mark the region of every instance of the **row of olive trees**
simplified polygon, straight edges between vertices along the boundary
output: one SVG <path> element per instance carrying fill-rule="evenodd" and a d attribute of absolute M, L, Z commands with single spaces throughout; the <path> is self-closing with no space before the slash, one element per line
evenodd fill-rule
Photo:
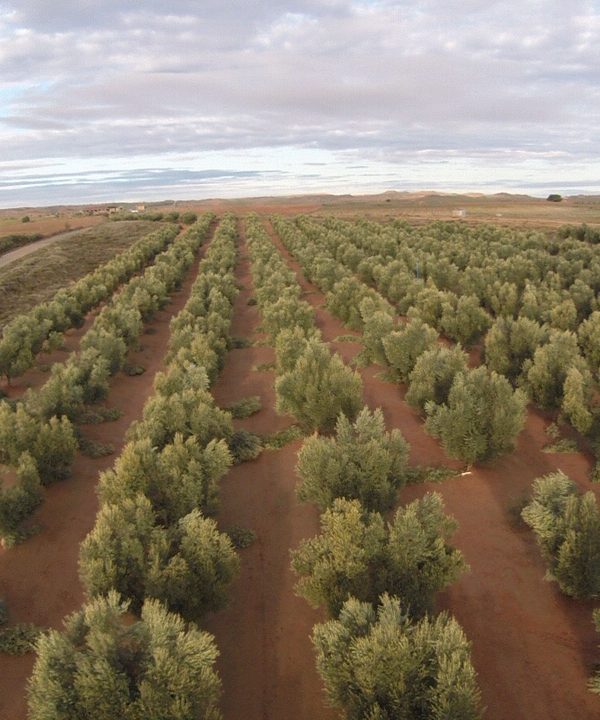
<path fill-rule="evenodd" d="M 431 327 L 467 345 L 485 334 L 484 359 L 488 369 L 504 376 L 539 406 L 555 410 L 579 432 L 589 435 L 596 445 L 600 440 L 600 426 L 594 392 L 600 365 L 600 312 L 597 308 L 597 294 L 600 287 L 600 250 L 578 241 L 554 240 L 539 234 L 525 234 L 488 227 L 473 229 L 436 223 L 418 230 L 397 222 L 389 226 L 365 222 L 349 223 L 328 218 L 322 225 L 309 218 L 299 218 L 292 227 L 314 242 L 367 283 L 375 287 L 402 312 L 421 319 Z"/>
<path fill-rule="evenodd" d="M 457 576 L 465 566 L 461 554 L 446 544 L 456 525 L 443 514 L 440 495 L 431 495 L 398 511 L 392 523 L 386 524 L 376 509 L 387 509 L 393 502 L 398 488 L 406 482 L 408 446 L 398 431 L 386 433 L 381 411 L 360 409 L 360 393 L 349 394 L 351 373 L 340 363 L 340 373 L 331 372 L 328 350 L 309 327 L 289 321 L 274 335 L 279 409 L 291 411 L 306 429 L 335 430 L 333 437 L 316 434 L 307 439 L 299 455 L 298 471 L 302 479 L 298 496 L 314 501 L 323 511 L 320 535 L 303 543 L 292 555 L 292 565 L 300 577 L 296 590 L 315 606 L 323 605 L 340 618 L 314 628 L 313 639 L 317 652 L 317 663 L 331 703 L 344 709 L 349 717 L 433 717 L 437 707 L 444 718 L 478 718 L 479 695 L 469 657 L 469 646 L 457 624 L 445 616 L 438 619 L 433 632 L 412 644 L 409 638 L 428 629 L 430 620 L 423 616 L 431 606 L 436 592 Z M 268 310 L 270 297 L 262 290 L 272 276 L 286 276 L 299 303 L 296 280 L 260 228 L 250 234 L 254 259 L 260 262 L 255 276 L 258 304 Z M 404 621 L 388 623 L 372 606 L 381 600 L 381 609 L 392 603 Z M 396 638 L 383 662 L 378 662 L 381 632 Z M 365 617 L 361 627 L 347 619 L 357 606 Z M 340 288 L 339 298 L 352 284 L 341 280 L 331 284 Z M 360 299 L 373 303 L 378 299 L 370 292 Z M 285 291 L 284 283 L 272 297 L 281 297 Z M 388 683 L 390 664 L 396 674 Z M 400 597 L 387 597 L 386 592 L 397 593 Z M 452 653 L 445 645 L 452 639 Z M 454 661 L 461 655 L 460 668 Z"/>
<path fill-rule="evenodd" d="M 64 633 L 52 631 L 38 643 L 38 655 L 29 690 L 30 716 L 36 720 L 73 720 L 88 715 L 101 720 L 117 717 L 153 717 L 168 720 L 219 719 L 220 682 L 214 666 L 218 653 L 213 636 L 199 630 L 195 624 L 206 612 L 222 607 L 230 583 L 240 564 L 229 537 L 218 530 L 213 516 L 218 507 L 218 483 L 233 461 L 226 442 L 233 432 L 231 415 L 217 408 L 208 390 L 210 369 L 202 364 L 215 358 L 206 352 L 212 338 L 218 367 L 228 344 L 228 333 L 236 290 L 233 277 L 235 258 L 235 220 L 226 216 L 212 240 L 185 308 L 173 319 L 168 369 L 155 377 L 155 392 L 145 406 L 142 420 L 131 427 L 128 442 L 113 469 L 102 474 L 99 489 L 100 507 L 94 527 L 80 547 L 80 573 L 88 598 L 86 606 L 66 620 Z M 222 321 L 204 333 L 204 320 L 219 314 Z M 205 344 L 196 343 L 205 334 Z"/>
<path fill-rule="evenodd" d="M 600 594 L 600 508 L 593 492 L 580 494 L 575 484 L 561 470 L 536 479 L 533 485 L 533 496 L 521 513 L 523 520 L 534 532 L 543 557 L 547 564 L 547 578 L 557 582 L 562 592 L 571 597 L 582 599 L 597 598 Z M 600 694 L 600 672 L 596 672 L 589 684 L 591 691 Z M 600 611 L 594 610 L 595 627 L 600 631 Z"/>
<path fill-rule="evenodd" d="M 167 227 L 153 232 L 139 240 L 130 247 L 100 267 L 83 277 L 70 287 L 59 290 L 49 302 L 38 305 L 28 312 L 18 315 L 3 328 L 0 344 L 0 374 L 6 377 L 8 382 L 33 366 L 35 357 L 41 350 L 59 347 L 62 342 L 62 333 L 69 328 L 80 326 L 89 310 L 111 296 L 117 287 L 138 272 L 172 241 L 177 235 L 177 228 Z"/>
<path fill-rule="evenodd" d="M 78 445 L 73 424 L 86 404 L 95 402 L 105 397 L 109 388 L 110 376 L 123 367 L 128 348 L 134 345 L 143 328 L 143 322 L 167 301 L 168 297 L 178 286 L 193 260 L 196 250 L 206 236 L 210 221 L 209 216 L 180 237 L 164 252 L 157 256 L 155 262 L 144 274 L 129 281 L 101 312 L 81 342 L 81 352 L 72 355 L 65 363 L 57 363 L 52 368 L 50 378 L 39 391 L 28 390 L 15 407 L 7 401 L 0 402 L 0 461 L 16 469 L 16 481 L 0 489 L 0 534 L 7 545 L 18 539 L 20 526 L 41 502 L 41 489 L 28 470 L 25 474 L 18 468 L 24 463 L 28 467 L 31 459 L 35 462 L 40 482 L 44 485 L 67 476 Z"/>
<path fill-rule="evenodd" d="M 337 354 L 332 355 L 327 345 L 320 340 L 320 335 L 315 326 L 313 311 L 309 304 L 300 297 L 301 289 L 294 275 L 279 254 L 256 216 L 251 216 L 246 225 L 257 302 L 262 316 L 262 327 L 268 334 L 276 348 L 277 364 L 276 394 L 278 412 L 292 414 L 305 431 L 318 430 L 326 432 L 333 430 L 340 411 L 353 419 L 362 405 L 362 382 L 358 373 L 349 369 Z"/>
<path fill-rule="evenodd" d="M 427 430 L 440 439 L 449 455 L 464 460 L 467 465 L 492 458 L 511 449 L 515 438 L 524 423 L 525 396 L 519 391 L 514 391 L 506 379 L 483 368 L 472 370 L 467 369 L 467 356 L 458 345 L 451 349 L 440 346 L 437 331 L 425 322 L 417 311 L 411 311 L 409 320 L 397 325 L 391 306 L 374 290 L 353 276 L 332 284 L 328 291 L 326 282 L 322 287 L 327 293 L 327 305 L 343 320 L 351 316 L 350 306 L 361 319 L 351 326 L 363 329 L 363 359 L 368 362 L 377 362 L 385 366 L 394 381 L 408 384 L 407 400 L 425 414 Z M 291 222 L 279 218 L 274 220 L 284 242 L 299 260 L 303 268 L 319 283 L 318 268 L 325 265 L 340 273 L 348 270 L 331 255 L 326 255 L 327 241 L 320 242 L 318 227 L 303 233 Z M 346 292 L 349 287 L 355 288 L 354 292 Z M 342 285 L 345 291 L 338 292 Z"/>
<path fill-rule="evenodd" d="M 298 455 L 299 497 L 316 503 L 321 510 L 321 532 L 292 552 L 292 567 L 299 577 L 295 590 L 315 607 L 323 606 L 333 619 L 314 627 L 312 638 L 317 654 L 317 666 L 331 704 L 344 710 L 348 718 L 409 718 L 436 717 L 454 720 L 479 717 L 479 692 L 470 659 L 470 646 L 457 622 L 445 614 L 431 617 L 436 594 L 457 578 L 466 567 L 462 554 L 449 544 L 457 522 L 444 514 L 441 496 L 435 492 L 398 509 L 390 523 L 378 512 L 392 506 L 398 488 L 407 481 L 408 445 L 398 430 L 386 431 L 381 410 L 371 412 L 365 406 L 353 423 L 341 413 L 333 437 L 308 437 Z"/>

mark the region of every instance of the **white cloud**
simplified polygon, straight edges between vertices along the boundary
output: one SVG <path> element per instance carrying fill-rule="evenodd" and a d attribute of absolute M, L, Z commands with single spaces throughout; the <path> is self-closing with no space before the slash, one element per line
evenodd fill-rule
<path fill-rule="evenodd" d="M 562 166 L 566 174 L 600 157 L 600 49 L 596 40 L 600 14 L 591 0 L 560 1 L 423 0 L 366 2 L 311 0 L 202 0 L 177 0 L 167 5 L 156 0 L 76 0 L 0 0 L 0 142 L 3 160 L 42 162 L 50 157 L 72 164 L 99 157 L 107 168 L 142 157 L 170 158 L 176 152 L 191 159 L 209 151 L 234 152 L 256 148 L 274 158 L 281 147 L 314 148 L 337 155 L 351 154 L 356 162 L 405 164 L 422 161 L 424 151 L 432 163 L 465 162 L 460 171 L 479 181 L 469 162 L 485 164 L 487 176 L 495 168 L 499 177 L 511 177 L 529 158 L 542 173 Z"/>

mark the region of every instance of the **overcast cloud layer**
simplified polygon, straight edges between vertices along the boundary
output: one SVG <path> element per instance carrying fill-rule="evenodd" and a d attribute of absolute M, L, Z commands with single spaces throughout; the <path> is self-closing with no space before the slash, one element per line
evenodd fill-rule
<path fill-rule="evenodd" d="M 321 191 L 350 192 L 427 188 L 458 190 L 579 193 L 600 191 L 600 8 L 597 1 L 428 0 L 407 2 L 332 0 L 173 0 L 169 3 L 152 0 L 0 0 L 0 206 L 136 199 L 224 197 Z"/>

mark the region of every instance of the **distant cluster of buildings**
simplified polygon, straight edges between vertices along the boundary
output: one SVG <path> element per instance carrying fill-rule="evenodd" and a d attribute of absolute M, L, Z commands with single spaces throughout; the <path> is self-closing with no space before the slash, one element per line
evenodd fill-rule
<path fill-rule="evenodd" d="M 128 212 L 134 214 L 146 211 L 146 204 L 139 204 L 134 207 L 127 207 L 114 205 L 106 206 L 90 206 L 85 209 L 85 214 L 93 216 L 100 215 L 113 215 Z"/>

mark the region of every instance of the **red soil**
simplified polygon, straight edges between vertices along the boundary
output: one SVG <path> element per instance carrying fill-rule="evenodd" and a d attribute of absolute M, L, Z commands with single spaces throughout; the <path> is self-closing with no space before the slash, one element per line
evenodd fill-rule
<path fill-rule="evenodd" d="M 544 430 L 546 422 L 540 413 L 530 410 L 515 451 L 486 467 L 477 466 L 470 475 L 457 476 L 440 484 L 410 486 L 400 493 L 403 504 L 430 491 L 441 492 L 447 511 L 457 519 L 460 526 L 452 542 L 461 549 L 471 569 L 440 597 L 440 609 L 447 609 L 458 618 L 473 646 L 473 662 L 479 677 L 487 720 L 589 720 L 600 717 L 600 699 L 586 689 L 594 661 L 598 659 L 598 638 L 592 626 L 592 603 L 572 600 L 562 595 L 556 584 L 545 581 L 545 567 L 531 531 L 519 521 L 516 509 L 529 496 L 533 479 L 559 468 L 565 472 L 584 490 L 600 491 L 587 480 L 590 460 L 579 453 L 557 455 L 544 453 L 540 449 L 548 442 Z M 448 459 L 437 442 L 425 433 L 422 422 L 417 415 L 403 400 L 404 391 L 376 377 L 380 368 L 374 366 L 361 370 L 364 386 L 364 396 L 369 406 L 383 408 L 388 426 L 400 428 L 411 446 L 411 462 L 430 465 L 443 463 L 458 468 L 459 464 Z M 303 277 L 298 265 L 275 237 L 276 245 L 297 275 L 309 301 L 316 309 L 317 323 L 328 341 L 346 332 L 323 308 L 323 295 Z M 346 359 L 353 354 L 346 343 L 331 343 Z"/>
<path fill-rule="evenodd" d="M 107 406 L 119 408 L 124 413 L 117 421 L 85 427 L 85 434 L 92 439 L 114 445 L 115 454 L 95 460 L 78 454 L 73 466 L 72 477 L 47 488 L 42 506 L 34 519 L 40 527 L 40 533 L 11 549 L 0 549 L 0 597 L 6 599 L 12 622 L 32 622 L 42 626 L 60 628 L 64 616 L 78 609 L 84 600 L 84 594 L 77 574 L 79 545 L 93 526 L 98 507 L 95 489 L 99 473 L 111 466 L 123 447 L 126 430 L 134 420 L 140 418 L 145 401 L 152 394 L 154 375 L 165 368 L 163 360 L 168 344 L 170 319 L 183 308 L 197 274 L 199 259 L 197 259 L 178 292 L 174 293 L 171 301 L 146 327 L 147 332 L 140 337 L 141 349 L 130 354 L 130 363 L 144 366 L 147 372 L 133 378 L 120 373 L 113 378 L 107 402 Z M 8 720 L 23 720 L 26 716 L 25 687 L 35 659 L 33 654 L 17 658 L 0 654 L 0 718 Z"/>
<path fill-rule="evenodd" d="M 329 720 L 339 716 L 325 706 L 321 682 L 315 670 L 314 655 L 309 636 L 315 623 L 324 618 L 293 593 L 295 578 L 290 567 L 289 549 L 296 547 L 301 540 L 318 533 L 318 513 L 315 508 L 298 502 L 295 495 L 296 476 L 294 470 L 296 455 L 301 443 L 297 441 L 277 451 L 266 451 L 255 461 L 234 467 L 222 482 L 219 521 L 224 530 L 234 524 L 253 529 L 258 539 L 241 553 L 241 573 L 231 591 L 229 607 L 209 619 L 207 629 L 214 633 L 221 653 L 219 669 L 223 682 L 223 709 L 225 720 L 259 720 L 289 718 L 296 720 Z M 218 404 L 227 405 L 248 395 L 260 395 L 264 409 L 252 417 L 237 421 L 235 425 L 257 432 L 274 432 L 291 424 L 291 419 L 275 414 L 274 372 L 253 370 L 253 366 L 274 361 L 273 348 L 259 346 L 231 351 L 225 367 L 213 390 Z M 259 316 L 256 307 L 247 305 L 247 300 L 252 294 L 252 285 L 245 245 L 242 241 L 237 277 L 244 288 L 236 300 L 232 334 L 255 340 L 264 338 L 257 330 Z"/>

